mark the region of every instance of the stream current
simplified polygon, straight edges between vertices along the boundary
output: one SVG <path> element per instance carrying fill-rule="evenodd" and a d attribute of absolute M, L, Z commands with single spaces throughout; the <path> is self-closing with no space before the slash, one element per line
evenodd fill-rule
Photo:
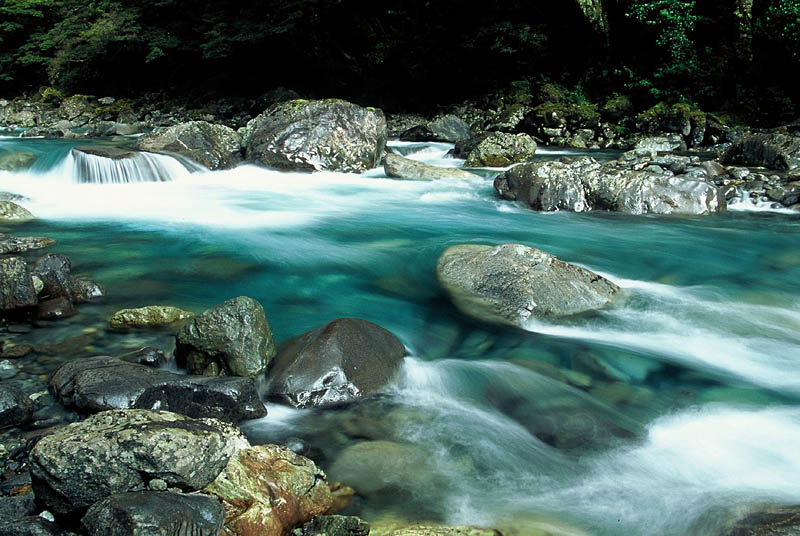
<path fill-rule="evenodd" d="M 387 179 L 380 168 L 360 175 L 333 173 L 295 174 L 244 165 L 230 171 L 205 172 L 166 162 L 171 180 L 147 181 L 148 175 L 105 185 L 82 175 L 92 166 L 78 165 L 70 149 L 77 142 L 0 138 L 0 152 L 27 151 L 39 155 L 29 172 L 0 172 L 0 190 L 26 196 L 20 203 L 40 219 L 0 229 L 14 234 L 51 236 L 59 242 L 49 250 L 69 256 L 75 272 L 89 274 L 108 289 L 106 301 L 80 307 L 79 315 L 33 330 L 23 341 L 40 345 L 60 343 L 81 348 L 23 366 L 14 382 L 35 381 L 66 357 L 113 353 L 150 343 L 170 353 L 175 346 L 168 332 L 117 334 L 104 329 L 109 316 L 118 309 L 160 303 L 200 311 L 238 295 L 249 295 L 263 304 L 277 343 L 339 317 L 360 317 L 377 323 L 399 336 L 410 353 L 395 381 L 379 396 L 349 408 L 301 411 L 269 404 L 270 416 L 242 424 L 251 441 L 299 444 L 330 476 L 359 490 L 347 512 L 375 521 L 392 519 L 517 528 L 559 526 L 563 533 L 609 535 L 708 534 L 736 508 L 765 503 L 800 504 L 800 216 L 744 209 L 707 217 L 628 216 L 608 213 L 538 213 L 494 197 L 490 169 L 474 180 L 406 181 Z M 460 243 L 497 244 L 523 242 L 600 273 L 627 289 L 624 303 L 595 317 L 556 324 L 531 323 L 526 331 L 482 324 L 460 315 L 439 289 L 433 272 L 437 257 L 448 246 Z M 459 166 L 464 162 L 445 157 L 449 144 L 391 143 L 408 157 L 439 165 Z M 537 158 L 562 156 L 543 148 Z"/>

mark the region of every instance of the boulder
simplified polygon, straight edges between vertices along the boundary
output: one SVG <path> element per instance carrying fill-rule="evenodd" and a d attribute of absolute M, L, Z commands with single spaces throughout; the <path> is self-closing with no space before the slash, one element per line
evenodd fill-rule
<path fill-rule="evenodd" d="M 34 515 L 36 510 L 33 494 L 19 495 L 7 497 L 0 497 L 0 524 L 2 524 L 17 520 L 24 517 Z"/>
<path fill-rule="evenodd" d="M 95 145 L 91 146 L 76 146 L 71 151 L 113 160 L 121 160 L 134 158 L 141 153 L 138 151 L 120 147 L 107 145 Z"/>
<path fill-rule="evenodd" d="M 366 522 L 359 518 L 354 516 L 328 515 L 320 515 L 293 531 L 291 536 L 367 536 L 370 532 L 370 525 Z"/>
<path fill-rule="evenodd" d="M 633 150 L 640 154 L 655 156 L 660 152 L 685 151 L 687 147 L 680 134 L 670 134 L 672 135 L 651 136 L 640 138 L 634 144 Z"/>
<path fill-rule="evenodd" d="M 72 360 L 62 365 L 51 374 L 48 381 L 51 392 L 62 404 L 74 407 L 84 412 L 95 412 L 112 409 L 160 409 L 196 418 L 211 417 L 230 422 L 263 417 L 267 412 L 259 397 L 256 382 L 249 378 L 230 377 L 188 376 L 125 361 L 111 357 L 99 356 Z"/>
<path fill-rule="evenodd" d="M 725 165 L 737 165 L 753 167 L 762 167 L 772 170 L 787 170 L 800 167 L 800 136 L 776 133 L 771 134 L 754 134 L 742 137 L 735 141 L 724 154 L 722 160 Z"/>
<path fill-rule="evenodd" d="M 0 429 L 11 426 L 18 426 L 26 423 L 31 419 L 34 409 L 33 403 L 27 395 L 9 385 L 0 384 Z"/>
<path fill-rule="evenodd" d="M 34 264 L 33 274 L 43 282 L 43 288 L 39 292 L 40 298 L 66 298 L 73 302 L 78 303 L 86 302 L 105 295 L 105 291 L 102 286 L 88 279 L 75 277 L 71 273 L 71 261 L 65 256 L 61 254 L 48 254 L 36 260 Z"/>
<path fill-rule="evenodd" d="M 674 174 L 670 171 L 658 168 L 641 161 L 600 163 L 590 157 L 583 157 L 556 161 L 527 163 L 514 167 L 496 178 L 494 184 L 496 192 L 504 199 L 522 201 L 535 210 L 570 210 L 574 211 L 605 210 L 636 214 L 654 213 L 659 214 L 698 215 L 725 211 L 726 203 L 718 188 L 708 182 L 691 178 L 686 166 L 681 167 L 687 174 Z"/>
<path fill-rule="evenodd" d="M 223 125 L 209 123 L 204 121 L 192 121 L 185 123 L 181 123 L 162 130 L 157 130 L 139 137 L 136 143 L 137 148 L 144 151 L 173 153 L 181 155 L 206 167 L 211 170 L 232 168 L 241 162 L 241 136 L 231 128 Z"/>
<path fill-rule="evenodd" d="M 71 280 L 71 285 L 70 289 L 71 293 L 71 298 L 73 302 L 78 303 L 90 302 L 103 297 L 106 295 L 105 289 L 99 284 L 89 279 L 82 277 L 73 277 Z"/>
<path fill-rule="evenodd" d="M 26 263 L 21 257 L 1 257 L 0 262 L 0 312 L 3 312 L 26 307 L 31 307 L 37 305 L 37 294 L 32 276 Z"/>
<path fill-rule="evenodd" d="M 26 209 L 11 201 L 3 200 L 0 203 L 0 221 L 28 221 L 34 219 L 34 216 Z"/>
<path fill-rule="evenodd" d="M 275 104 L 248 124 L 245 140 L 247 160 L 277 169 L 301 171 L 317 171 L 324 170 L 359 173 L 375 167 L 380 163 L 387 137 L 386 121 L 381 111 L 362 107 L 339 99 L 321 100 L 295 100 Z"/>
<path fill-rule="evenodd" d="M 133 328 L 153 328 L 174 326 L 185 320 L 192 318 L 195 314 L 173 306 L 157 305 L 151 305 L 133 309 L 124 309 L 114 313 L 109 321 L 109 329 L 113 330 L 124 331 Z"/>
<path fill-rule="evenodd" d="M 0 255 L 22 253 L 48 247 L 55 244 L 55 240 L 45 237 L 16 237 L 0 235 Z"/>
<path fill-rule="evenodd" d="M 54 523 L 40 516 L 28 516 L 9 522 L 0 524 L 0 536 L 61 536 L 62 532 Z"/>
<path fill-rule="evenodd" d="M 476 175 L 458 168 L 434 166 L 413 160 L 391 153 L 387 153 L 383 163 L 385 172 L 388 177 L 415 180 L 458 179 L 473 179 L 480 178 Z"/>
<path fill-rule="evenodd" d="M 332 504 L 332 496 L 324 473 L 310 460 L 296 454 L 287 448 L 276 445 L 261 445 L 237 452 L 216 479 L 202 491 L 221 499 L 226 512 L 225 525 L 221 535 L 240 535 L 281 536 L 288 533 L 292 528 L 326 512 Z"/>
<path fill-rule="evenodd" d="M 69 299 L 65 297 L 59 297 L 39 301 L 37 309 L 37 318 L 47 320 L 55 320 L 68 317 L 77 314 L 75 307 Z"/>
<path fill-rule="evenodd" d="M 199 314 L 180 330 L 176 336 L 175 356 L 179 364 L 188 368 L 193 374 L 212 375 L 224 374 L 256 378 L 262 376 L 275 352 L 273 337 L 262 306 L 251 298 L 242 296 L 227 301 Z"/>
<path fill-rule="evenodd" d="M 131 363 L 148 366 L 152 368 L 158 368 L 166 365 L 169 360 L 163 351 L 152 347 L 144 347 L 134 350 L 125 352 L 114 356 L 118 359 Z"/>
<path fill-rule="evenodd" d="M 222 528 L 225 516 L 225 512 L 221 504 L 213 498 L 205 495 L 164 492 L 131 492 L 112 495 L 97 502 L 88 509 L 81 522 L 89 536 L 179 535 L 204 536 L 217 536 Z"/>
<path fill-rule="evenodd" d="M 281 346 L 271 365 L 267 378 L 267 394 L 300 408 L 327 406 L 349 403 L 375 393 L 389 382 L 397 370 L 405 354 L 405 347 L 394 335 L 376 324 L 361 319 L 341 318 L 289 340 Z"/>
<path fill-rule="evenodd" d="M 112 410 L 93 415 L 83 421 L 71 424 L 41 439 L 32 450 L 29 459 L 34 492 L 38 501 L 59 517 L 78 513 L 100 500 L 114 494 L 146 490 L 151 480 L 163 480 L 169 486 L 186 492 L 200 490 L 214 481 L 236 451 L 249 446 L 239 431 L 215 419 L 192 419 L 172 413 L 141 410 Z"/>
<path fill-rule="evenodd" d="M 530 159 L 536 153 L 536 143 L 528 134 L 512 134 L 501 132 L 495 132 L 486 137 L 470 150 L 467 156 L 465 165 L 469 167 L 504 167 Z"/>
<path fill-rule="evenodd" d="M 454 143 L 466 139 L 472 138 L 473 135 L 468 125 L 463 120 L 456 116 L 448 114 L 431 121 L 420 124 L 410 128 L 401 133 L 399 137 L 403 141 L 427 142 L 426 141 Z"/>
<path fill-rule="evenodd" d="M 593 272 L 565 262 L 546 252 L 520 244 L 505 244 L 497 246 L 463 244 L 447 248 L 438 259 L 436 273 L 438 281 L 460 311 L 479 320 L 524 327 L 529 319 L 552 320 L 602 309 L 613 304 L 620 290 L 618 286 Z"/>
<path fill-rule="evenodd" d="M 27 152 L 18 151 L 16 152 L 0 153 L 0 171 L 9 171 L 14 172 L 29 169 L 33 164 L 37 158 L 35 154 Z"/>

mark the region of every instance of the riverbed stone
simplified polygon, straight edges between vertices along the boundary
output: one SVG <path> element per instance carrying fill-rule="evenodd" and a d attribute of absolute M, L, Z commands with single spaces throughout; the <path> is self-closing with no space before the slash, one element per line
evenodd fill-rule
<path fill-rule="evenodd" d="M 369 321 L 353 318 L 341 318 L 289 340 L 281 346 L 271 365 L 267 378 L 267 392 L 270 396 L 300 408 L 329 406 L 350 403 L 373 394 L 385 386 L 395 374 L 405 354 L 405 348 L 401 341 L 387 330 Z"/>
<path fill-rule="evenodd" d="M 52 522 L 40 516 L 26 516 L 13 521 L 0 524 L 0 536 L 58 536 L 62 535 L 62 531 Z"/>
<path fill-rule="evenodd" d="M 31 273 L 25 261 L 20 257 L 1 257 L 0 262 L 0 312 L 35 306 L 38 300 Z"/>
<path fill-rule="evenodd" d="M 0 153 L 0 171 L 8 171 L 15 172 L 29 169 L 33 164 L 37 158 L 36 154 L 22 151 L 16 151 L 14 152 Z"/>
<path fill-rule="evenodd" d="M 38 237 L 34 236 L 18 237 L 8 236 L 0 234 L 0 255 L 22 253 L 45 248 L 55 244 L 55 240 L 47 237 Z"/>
<path fill-rule="evenodd" d="M 743 510 L 745 513 L 733 514 L 733 518 L 726 523 L 718 531 L 714 532 L 714 536 L 797 536 L 800 532 L 800 505 L 788 505 L 765 504 L 734 508 L 734 510 Z M 712 533 L 703 527 L 697 527 L 708 533 Z"/>
<path fill-rule="evenodd" d="M 137 138 L 136 146 L 141 150 L 153 152 L 162 152 L 179 154 L 212 170 L 219 169 L 226 169 L 234 167 L 242 161 L 241 146 L 241 135 L 229 127 L 204 121 L 193 121 L 174 125 L 162 130 L 157 130 Z"/>
<path fill-rule="evenodd" d="M 445 142 L 454 143 L 461 140 L 471 138 L 473 135 L 468 125 L 463 120 L 456 116 L 451 114 L 447 114 L 439 117 L 431 121 L 426 121 L 407 129 L 400 134 L 399 139 L 403 141 L 428 142 Z"/>
<path fill-rule="evenodd" d="M 154 328 L 174 326 L 193 317 L 194 313 L 189 312 L 173 306 L 161 305 L 151 305 L 132 309 L 123 309 L 114 313 L 109 321 L 109 329 L 113 330 L 122 331 L 134 328 Z"/>
<path fill-rule="evenodd" d="M 110 496 L 97 502 L 88 509 L 81 523 L 89 536 L 128 536 L 169 535 L 218 536 L 224 522 L 225 512 L 220 502 L 206 495 L 165 492 L 130 492 Z"/>
<path fill-rule="evenodd" d="M 437 262 L 436 273 L 438 281 L 460 311 L 479 320 L 523 327 L 530 319 L 551 320 L 595 311 L 612 305 L 620 291 L 618 286 L 593 272 L 565 262 L 546 252 L 520 244 L 503 244 L 498 246 L 464 244 L 451 247 L 444 251 Z"/>
<path fill-rule="evenodd" d="M 391 153 L 387 153 L 384 159 L 384 171 L 388 177 L 412 180 L 462 179 L 472 179 L 479 178 L 477 175 L 458 168 L 436 166 L 427 164 L 410 159 Z"/>
<path fill-rule="evenodd" d="M 738 165 L 752 167 L 762 167 L 772 170 L 788 170 L 800 167 L 800 136 L 780 133 L 760 133 L 741 137 L 732 144 L 723 155 L 722 162 L 727 165 Z"/>
<path fill-rule="evenodd" d="M 31 419 L 34 409 L 33 403 L 28 396 L 12 386 L 0 383 L 0 429 L 12 426 L 18 426 L 27 422 Z"/>
<path fill-rule="evenodd" d="M 453 525 L 417 524 L 407 525 L 396 523 L 378 523 L 371 526 L 370 534 L 373 536 L 502 536 L 501 532 L 495 529 L 476 526 L 462 525 Z M 548 532 L 537 534 L 537 536 L 559 536 L 559 534 L 555 534 Z"/>
<path fill-rule="evenodd" d="M 38 501 L 59 517 L 81 512 L 98 501 L 113 494 L 146 490 L 149 481 L 155 478 L 163 479 L 170 486 L 188 492 L 202 489 L 216 478 L 236 451 L 249 445 L 239 431 L 215 419 L 192 419 L 169 412 L 140 410 L 113 410 L 96 414 L 83 421 L 71 424 L 41 439 L 32 450 L 29 459 L 34 492 Z"/>
<path fill-rule="evenodd" d="M 221 535 L 238 536 L 256 535 L 263 536 L 280 536 L 288 533 L 292 528 L 328 511 L 332 503 L 332 497 L 325 474 L 310 460 L 296 454 L 287 448 L 279 445 L 261 445 L 247 449 L 241 450 L 232 456 L 228 464 L 215 480 L 202 491 L 221 499 L 226 512 L 225 525 Z"/>
<path fill-rule="evenodd" d="M 535 141 L 528 134 L 513 134 L 502 132 L 493 132 L 474 146 L 467 155 L 465 166 L 470 167 L 503 167 L 527 160 L 534 156 L 537 147 Z"/>
<path fill-rule="evenodd" d="M 11 201 L 3 200 L 0 203 L 0 221 L 28 221 L 35 218 L 32 213 L 23 207 Z"/>
<path fill-rule="evenodd" d="M 370 526 L 366 521 L 354 516 L 328 515 L 321 515 L 316 517 L 302 526 L 292 531 L 292 536 L 367 536 L 370 532 Z"/>
<path fill-rule="evenodd" d="M 37 318 L 47 320 L 55 320 L 75 315 L 77 312 L 72 302 L 67 297 L 57 297 L 39 301 L 37 308 Z"/>
<path fill-rule="evenodd" d="M 385 147 L 387 136 L 386 119 L 380 110 L 362 107 L 340 99 L 310 100 L 298 99 L 275 104 L 248 124 L 244 142 L 247 160 L 272 168 L 297 171 L 319 171 L 324 170 L 359 173 L 378 166 Z"/>
<path fill-rule="evenodd" d="M 36 507 L 34 502 L 34 498 L 32 494 L 22 495 L 4 497 L 0 497 L 0 524 L 2 524 L 32 515 L 36 512 Z"/>
<path fill-rule="evenodd" d="M 192 374 L 213 375 L 223 374 L 256 378 L 262 376 L 275 352 L 274 340 L 262 306 L 254 299 L 244 296 L 240 296 L 216 306 L 196 316 L 177 333 L 175 355 L 179 364 L 188 368 Z"/>
<path fill-rule="evenodd" d="M 259 397 L 256 382 L 250 378 L 230 377 L 188 376 L 104 356 L 71 360 L 59 367 L 50 375 L 48 382 L 51 391 L 62 404 L 74 407 L 84 412 L 97 412 L 110 409 L 160 409 L 196 418 L 211 417 L 230 422 L 263 417 L 267 412 Z"/>

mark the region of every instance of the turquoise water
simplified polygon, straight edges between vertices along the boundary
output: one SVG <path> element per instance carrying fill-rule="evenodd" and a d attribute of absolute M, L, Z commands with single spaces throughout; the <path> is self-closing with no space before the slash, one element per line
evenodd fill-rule
<path fill-rule="evenodd" d="M 22 204 L 41 219 L 5 229 L 17 234 L 44 234 L 59 241 L 53 249 L 71 257 L 75 271 L 90 274 L 109 290 L 105 302 L 82 307 L 78 316 L 35 330 L 25 338 L 44 345 L 79 335 L 77 354 L 110 352 L 148 342 L 171 352 L 170 334 L 115 334 L 103 329 L 109 315 L 119 308 L 166 302 L 197 312 L 236 295 L 249 295 L 261 301 L 278 342 L 340 316 L 356 316 L 376 322 L 399 336 L 411 354 L 396 381 L 377 399 L 346 410 L 298 411 L 270 405 L 270 417 L 244 426 L 253 441 L 305 440 L 312 456 L 333 477 L 360 490 L 350 510 L 369 519 L 403 518 L 505 526 L 532 526 L 544 519 L 573 527 L 576 534 L 693 534 L 715 523 L 724 508 L 760 502 L 798 503 L 800 494 L 800 272 L 800 217 L 788 214 L 739 211 L 709 218 L 633 217 L 603 213 L 537 213 L 494 198 L 490 170 L 475 180 L 420 182 L 389 180 L 377 169 L 363 175 L 279 173 L 245 165 L 230 171 L 187 174 L 167 183 L 82 184 L 64 164 L 70 142 L 1 139 L 0 151 L 24 148 L 44 155 L 30 173 L 0 173 L 0 189 L 28 196 Z M 610 277 L 627 290 L 621 306 L 596 317 L 559 325 L 530 325 L 528 331 L 483 325 L 459 315 L 439 290 L 433 271 L 437 257 L 447 246 L 465 242 L 494 244 L 514 241 L 541 248 Z M 447 144 L 401 144 L 402 150 L 414 158 L 443 165 L 461 164 L 445 157 Z M 19 375 L 21 379 L 43 373 L 41 361 Z"/>

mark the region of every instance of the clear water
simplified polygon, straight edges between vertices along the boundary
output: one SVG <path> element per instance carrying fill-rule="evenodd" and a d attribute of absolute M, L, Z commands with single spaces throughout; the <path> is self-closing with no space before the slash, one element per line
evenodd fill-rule
<path fill-rule="evenodd" d="M 398 335 L 411 353 L 396 381 L 374 400 L 343 410 L 299 411 L 270 405 L 270 416 L 243 426 L 253 442 L 305 440 L 312 456 L 329 474 L 361 491 L 349 510 L 370 520 L 393 518 L 524 528 L 550 524 L 572 534 L 704 534 L 732 507 L 764 502 L 797 504 L 800 494 L 800 215 L 759 211 L 693 218 L 623 216 L 616 214 L 537 213 L 494 198 L 489 169 L 476 179 L 429 182 L 389 180 L 377 169 L 361 175 L 280 173 L 245 165 L 230 171 L 185 173 L 171 181 L 128 184 L 78 184 L 61 169 L 71 143 L 42 140 L 1 139 L 0 151 L 24 148 L 42 156 L 30 173 L 0 173 L 0 189 L 29 197 L 21 203 L 41 219 L 4 229 L 17 234 L 42 234 L 58 239 L 54 249 L 71 257 L 75 271 L 90 274 L 109 290 L 106 302 L 80 307 L 81 314 L 16 337 L 42 345 L 69 339 L 65 350 L 26 366 L 17 379 L 36 379 L 62 359 L 151 343 L 171 352 L 169 333 L 117 334 L 103 328 L 112 311 L 161 302 L 199 311 L 236 295 L 249 295 L 262 302 L 278 342 L 337 317 L 354 316 L 374 321 Z M 460 316 L 435 284 L 434 268 L 437 257 L 449 244 L 520 242 L 543 249 L 608 276 L 626 289 L 628 297 L 621 306 L 596 317 L 559 325 L 532 324 L 527 331 L 484 325 Z M 397 144 L 407 156 L 442 165 L 463 164 L 445 157 L 447 144 Z"/>

